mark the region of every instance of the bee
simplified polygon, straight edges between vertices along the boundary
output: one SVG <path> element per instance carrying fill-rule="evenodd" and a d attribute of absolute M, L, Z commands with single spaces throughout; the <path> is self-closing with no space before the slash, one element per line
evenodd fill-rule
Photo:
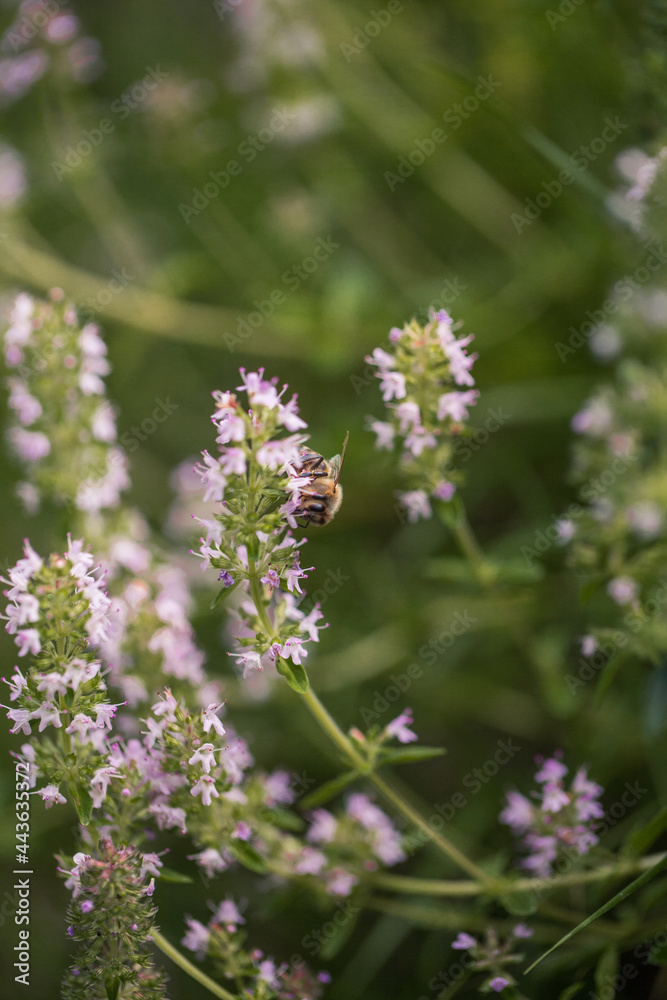
<path fill-rule="evenodd" d="M 338 481 L 344 460 L 349 436 L 349 431 L 345 438 L 341 454 L 335 456 L 328 461 L 321 455 L 304 446 L 300 449 L 302 464 L 298 474 L 311 477 L 312 483 L 300 492 L 301 508 L 295 515 L 301 517 L 309 524 L 323 526 L 330 523 L 342 504 L 343 490 Z"/>

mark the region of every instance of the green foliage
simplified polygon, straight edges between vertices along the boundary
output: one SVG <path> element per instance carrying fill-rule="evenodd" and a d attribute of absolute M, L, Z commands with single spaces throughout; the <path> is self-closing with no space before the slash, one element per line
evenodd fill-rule
<path fill-rule="evenodd" d="M 429 817 L 443 820 L 446 835 L 475 860 L 497 851 L 511 871 L 511 837 L 496 822 L 507 789 L 528 787 L 535 754 L 561 747 L 607 788 L 605 803 L 619 802 L 625 783 L 639 781 L 651 790 L 629 828 L 610 829 L 601 846 L 636 859 L 665 847 L 664 669 L 658 667 L 665 616 L 654 619 L 628 655 L 620 651 L 598 668 L 582 659 L 578 641 L 595 619 L 603 641 L 620 626 L 604 603 L 607 578 L 592 560 L 586 580 L 578 579 L 546 532 L 578 497 L 568 477 L 572 416 L 609 370 L 587 350 L 584 329 L 616 280 L 640 267 L 645 254 L 635 233 L 606 210 L 606 201 L 619 182 L 613 160 L 629 146 L 655 153 L 665 136 L 665 4 L 623 0 L 575 5 L 565 17 L 558 3 L 410 0 L 375 34 L 368 6 L 351 2 L 188 5 L 171 0 L 144 0 L 131 8 L 78 1 L 84 34 L 99 38 L 105 69 L 85 84 L 74 83 L 59 61 L 20 99 L 6 105 L 3 137 L 25 160 L 28 186 L 23 198 L 0 214 L 0 271 L 6 293 L 62 286 L 88 319 L 102 324 L 109 347 L 111 396 L 119 412 L 120 441 L 131 459 L 132 500 L 186 557 L 194 536 L 176 529 L 194 510 L 173 508 L 172 470 L 211 445 L 206 433 L 212 391 L 237 386 L 239 366 L 264 367 L 296 390 L 318 451 L 333 455 L 350 428 L 343 507 L 332 525 L 306 530 L 310 586 L 331 624 L 304 667 L 281 659 L 275 664 L 287 681 L 267 699 L 244 688 L 232 671 L 218 624 L 234 586 L 199 594 L 198 635 L 239 727 L 262 768 L 286 767 L 304 782 L 304 809 L 324 805 L 359 777 L 355 770 L 332 779 L 332 756 L 296 696 L 313 685 L 346 731 L 372 712 L 379 728 L 410 704 L 422 742 L 448 748 L 396 748 L 389 764 L 412 763 L 395 774 Z M 546 979 L 517 973 L 519 996 L 568 1000 L 613 974 L 617 957 L 594 921 L 626 896 L 604 881 L 569 895 L 507 889 L 494 896 L 502 905 L 434 905 L 420 923 L 412 894 L 390 921 L 370 908 L 335 931 L 317 955 L 332 971 L 331 1000 L 436 1000 L 428 983 L 457 958 L 448 946 L 460 928 L 482 933 L 492 918 L 524 917 L 537 927 L 530 960 L 576 923 L 583 951 L 556 950 Z M 377 381 L 363 358 L 394 326 L 425 317 L 428 306 L 447 309 L 476 336 L 478 404 L 456 450 L 466 486 L 432 521 L 403 525 L 394 504 L 400 478 L 391 458 L 374 450 L 364 419 L 380 412 Z M 51 1000 L 70 958 L 62 920 L 65 895 L 53 871 L 52 851 L 68 846 L 73 819 L 34 802 L 31 814 L 33 936 L 41 945 L 32 980 L 35 995 Z M 237 841 L 238 865 L 205 891 L 252 899 L 247 922 L 266 955 L 292 954 L 329 917 L 289 888 L 257 893 L 266 868 L 251 847 Z M 13 493 L 17 464 L 1 455 L 2 550 L 10 566 L 28 533 L 41 552 L 57 550 L 72 521 L 71 508 L 28 516 Z M 184 911 L 202 918 L 202 886 L 195 876 L 190 885 L 164 871 L 155 892 L 165 936 L 180 941 Z M 625 949 L 657 932 L 667 921 L 665 902 L 643 875 L 636 901 L 645 905 L 645 930 L 623 913 L 610 913 Z M 404 874 L 451 880 L 461 873 L 418 840 Z M 13 858 L 13 772 L 1 789 L 0 843 L 8 870 Z M 624 128 L 579 171 L 570 160 L 617 116 Z M 483 563 L 461 557 L 454 535 L 465 523 L 464 509 L 483 547 Z M 656 383 L 652 455 L 664 447 L 665 386 Z M 657 325 L 630 325 L 649 371 Z M 483 768 L 508 736 L 522 749 L 488 777 Z M 208 995 L 175 969 L 168 988 L 173 999 Z M 536 200 L 567 168 L 574 179 L 542 209 Z M 91 814 L 85 790 L 71 786 L 74 808 L 84 825 Z M 136 102 L 130 91 L 153 70 L 159 84 Z M 476 996 L 468 975 L 441 996 Z M 172 870 L 192 871 L 185 845 L 170 860 Z M 365 956 L 378 950 L 387 961 L 368 978 Z M 3 760 L 23 742 L 2 730 Z M 161 400 L 175 407 L 163 423 L 152 417 Z M 499 85 L 480 99 L 474 89 L 491 76 Z M 639 556 L 645 580 L 662 569 Z M 508 416 L 491 432 L 486 422 L 498 412 Z M 458 634 L 452 626 L 467 614 L 473 623 Z M 623 385 L 629 392 L 637 371 L 626 368 Z M 474 768 L 486 778 L 474 792 Z M 56 433 L 70 433 L 62 413 Z M 57 481 L 72 469 L 52 468 Z"/>

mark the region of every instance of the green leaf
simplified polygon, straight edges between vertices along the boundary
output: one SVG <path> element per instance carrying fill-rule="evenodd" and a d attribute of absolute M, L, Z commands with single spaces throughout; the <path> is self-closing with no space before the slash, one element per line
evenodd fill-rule
<path fill-rule="evenodd" d="M 609 945 L 603 952 L 596 966 L 595 973 L 595 983 L 598 994 L 606 992 L 617 974 L 619 967 L 619 954 L 617 948 L 613 945 Z"/>
<path fill-rule="evenodd" d="M 160 881 L 181 884 L 189 884 L 194 882 L 193 878 L 174 869 L 164 867 L 160 869 Z"/>
<path fill-rule="evenodd" d="M 230 852 L 239 862 L 249 869 L 260 874 L 264 874 L 268 871 L 264 861 L 257 851 L 244 841 L 237 840 L 232 844 L 227 845 Z"/>
<path fill-rule="evenodd" d="M 667 869 L 667 853 L 664 857 L 618 893 L 610 900 L 570 931 L 554 945 L 540 956 L 526 971 L 527 973 L 537 966 L 541 961 L 582 930 L 593 923 L 600 917 L 640 888 L 661 872 Z"/>
<path fill-rule="evenodd" d="M 108 1000 L 117 1000 L 120 991 L 121 981 L 118 976 L 115 976 L 111 979 L 104 978 L 104 988 Z"/>
<path fill-rule="evenodd" d="M 442 522 L 447 526 L 451 528 L 455 528 L 465 520 L 465 507 L 460 496 L 457 492 L 450 501 L 438 503 L 436 505 L 437 512 Z"/>
<path fill-rule="evenodd" d="M 579 593 L 579 599 L 582 606 L 586 606 L 597 592 L 604 581 L 603 576 L 596 576 L 581 587 Z"/>
<path fill-rule="evenodd" d="M 238 580 L 228 587 L 222 587 L 210 605 L 210 609 L 213 610 L 228 597 L 232 594 L 241 581 Z"/>
<path fill-rule="evenodd" d="M 570 984 L 560 995 L 558 1000 L 571 1000 L 575 996 L 583 989 L 585 984 L 582 982 Z"/>
<path fill-rule="evenodd" d="M 667 965 L 667 943 L 664 943 L 656 946 L 652 949 L 647 961 L 655 965 Z"/>
<path fill-rule="evenodd" d="M 626 838 L 622 848 L 622 853 L 627 856 L 634 857 L 641 857 L 651 846 L 667 827 L 667 806 L 665 806 L 644 826 L 632 830 Z"/>
<path fill-rule="evenodd" d="M 525 584 L 532 583 L 542 580 L 546 573 L 541 563 L 537 562 L 529 564 L 521 559 L 507 559 L 501 560 L 489 559 L 486 564 L 494 571 L 494 579 L 501 583 L 516 584 Z"/>
<path fill-rule="evenodd" d="M 254 531 L 245 532 L 245 542 L 247 550 L 248 560 L 256 561 L 259 557 L 260 545 L 259 539 Z"/>
<path fill-rule="evenodd" d="M 617 653 L 613 654 L 604 666 L 596 689 L 594 701 L 594 707 L 598 708 L 605 696 L 611 684 L 623 663 L 623 657 Z"/>
<path fill-rule="evenodd" d="M 277 657 L 276 662 L 276 668 L 279 674 L 284 677 L 291 688 L 301 694 L 307 692 L 309 688 L 309 683 L 308 676 L 304 667 L 300 664 L 296 664 L 281 657 Z"/>
<path fill-rule="evenodd" d="M 436 747 L 407 747 L 405 748 L 382 748 L 378 757 L 378 761 L 380 765 L 391 764 L 391 765 L 412 763 L 421 761 L 444 755 L 448 751 L 444 748 Z"/>
<path fill-rule="evenodd" d="M 320 949 L 319 954 L 321 960 L 327 961 L 337 955 L 347 941 L 354 929 L 362 909 L 361 905 L 358 907 L 350 907 L 351 915 L 341 924 L 336 924 L 334 920 L 335 929 L 331 936 L 326 937 Z M 343 909 L 337 912 L 342 913 Z"/>
<path fill-rule="evenodd" d="M 78 783 L 74 785 L 70 785 L 70 790 L 75 808 L 80 822 L 85 828 L 89 823 L 91 818 L 93 807 L 93 802 L 91 797 L 87 790 Z"/>
<path fill-rule="evenodd" d="M 643 717 L 643 730 L 652 741 L 664 735 L 667 730 L 667 669 L 661 666 L 650 673 L 646 684 Z"/>
<path fill-rule="evenodd" d="M 428 579 L 434 579 L 457 583 L 473 583 L 476 579 L 474 572 L 468 561 L 460 558 L 440 558 L 431 560 L 425 565 L 424 576 Z"/>
<path fill-rule="evenodd" d="M 513 916 L 522 917 L 528 916 L 536 912 L 540 901 L 538 892 L 527 890 L 518 890 L 503 896 L 500 901 L 507 912 Z"/>
<path fill-rule="evenodd" d="M 476 970 L 468 967 L 465 971 L 463 976 L 450 984 L 445 991 L 436 994 L 436 1000 L 451 1000 L 463 987 L 472 976 L 476 974 Z"/>
<path fill-rule="evenodd" d="M 279 828 L 294 831 L 299 831 L 303 830 L 305 824 L 302 818 L 286 809 L 277 806 L 263 808 L 261 815 L 266 821 Z"/>
<path fill-rule="evenodd" d="M 333 798 L 341 791 L 352 783 L 358 776 L 358 772 L 354 771 L 350 771 L 342 774 L 324 783 L 300 800 L 299 806 L 306 809 L 321 805 L 329 801 Z"/>

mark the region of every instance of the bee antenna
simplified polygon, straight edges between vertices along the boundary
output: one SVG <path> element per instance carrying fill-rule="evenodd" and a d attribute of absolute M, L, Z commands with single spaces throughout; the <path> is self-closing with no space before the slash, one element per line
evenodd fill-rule
<path fill-rule="evenodd" d="M 349 438 L 349 431 L 347 431 L 342 450 L 341 455 L 341 459 L 340 463 L 335 480 L 334 481 L 334 486 L 337 485 L 342 469 L 345 457 L 348 442 Z"/>

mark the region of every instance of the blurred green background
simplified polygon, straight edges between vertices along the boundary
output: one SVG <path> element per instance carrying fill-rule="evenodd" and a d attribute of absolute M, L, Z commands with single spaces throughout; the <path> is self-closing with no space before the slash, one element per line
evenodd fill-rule
<path fill-rule="evenodd" d="M 331 626 L 310 662 L 312 682 L 343 726 L 362 725 L 360 711 L 412 662 L 424 673 L 407 694 L 422 742 L 447 746 L 448 756 L 398 776 L 429 807 L 449 800 L 468 771 L 494 756 L 498 740 L 511 737 L 522 750 L 459 814 L 447 832 L 470 856 L 510 855 L 511 839 L 496 822 L 506 788 L 527 785 L 535 753 L 562 747 L 571 766 L 589 762 L 612 803 L 626 780 L 666 781 L 644 761 L 641 688 L 622 679 L 600 710 L 569 694 L 562 675 L 579 659 L 573 640 L 584 626 L 575 582 L 552 547 L 545 580 L 488 598 L 463 581 L 441 580 L 438 559 L 457 555 L 448 530 L 434 521 L 402 525 L 395 508 L 396 468 L 364 429 L 366 414 L 382 415 L 382 402 L 363 358 L 394 326 L 442 305 L 476 337 L 478 402 L 471 421 L 482 427 L 491 410 L 508 415 L 501 429 L 469 457 L 465 495 L 472 524 L 488 552 L 515 558 L 574 498 L 567 481 L 570 418 L 603 372 L 584 347 L 561 362 L 555 348 L 599 306 L 610 283 L 638 265 L 637 236 L 609 213 L 605 202 L 619 182 L 613 160 L 628 146 L 653 150 L 663 128 L 665 3 L 609 2 L 558 3 L 403 0 L 398 6 L 241 0 L 235 4 L 157 0 L 105 4 L 77 1 L 82 34 L 99 40 L 101 62 L 89 82 L 73 83 L 56 46 L 47 47 L 54 64 L 22 98 L 5 102 L 3 138 L 24 158 L 28 188 L 20 201 L 1 215 L 0 268 L 7 297 L 22 287 L 40 293 L 57 283 L 103 326 L 113 367 L 108 388 L 132 451 L 133 500 L 160 532 L 172 499 L 170 476 L 175 466 L 212 444 L 210 392 L 238 385 L 238 367 L 263 367 L 296 390 L 316 448 L 331 456 L 350 430 L 344 505 L 333 526 L 309 532 L 310 592 L 335 572 L 345 579 L 323 608 Z M 333 973 L 332 1000 L 435 997 L 427 982 L 451 963 L 457 911 L 447 904 L 438 930 L 385 913 L 366 911 L 340 954 L 312 959 Z M 303 951 L 302 937 L 328 918 L 295 894 L 279 896 L 256 876 L 235 870 L 209 886 L 159 886 L 156 896 L 163 933 L 178 942 L 185 912 L 206 921 L 206 902 L 230 893 L 248 901 L 249 939 L 279 960 Z M 326 780 L 337 766 L 330 749 L 286 686 L 276 686 L 271 702 L 248 702 L 230 674 L 229 713 L 261 764 Z M 33 939 L 41 942 L 29 995 L 51 1000 L 68 959 L 64 914 L 68 894 L 56 877 L 53 850 L 71 848 L 71 815 L 33 807 Z M 60 547 L 68 524 L 60 511 L 29 519 L 12 493 L 19 470 L 4 450 L 0 458 L 3 510 L 0 544 L 5 566 L 15 563 L 25 534 L 41 552 Z M 602 135 L 606 120 L 620 121 L 619 133 L 529 225 L 511 221 L 555 179 L 570 155 Z M 457 612 L 477 622 L 430 666 L 419 655 L 419 647 L 448 628 Z M 203 598 L 198 630 L 213 673 L 229 673 L 218 624 L 205 615 Z M 132 432 L 166 398 L 178 408 L 142 442 Z M 443 860 L 425 849 L 403 870 L 452 878 Z M 241 167 L 217 195 L 192 201 L 234 159 Z M 555 997 L 549 966 L 527 981 L 528 996 Z M 205 996 L 204 991 L 171 969 L 173 998 Z M 0 850 L 11 865 L 12 813 L 0 812 Z M 266 319 L 249 318 L 278 290 L 279 303 Z M 5 675 L 14 667 L 13 645 L 2 635 Z M 5 917 L 2 931 L 4 959 L 15 930 Z M 473 99 L 481 78 L 493 81 L 493 94 Z M 181 844 L 169 864 L 192 870 Z M 2 759 L 20 742 L 1 731 Z M 6 771 L 0 793 L 11 806 L 11 773 Z M 14 4 L 2 4 L 3 28 L 16 16 Z M 572 968 L 557 973 L 561 989 L 575 975 Z M 266 133 L 277 111 L 286 126 Z M 148 76 L 157 86 L 132 90 Z"/>

